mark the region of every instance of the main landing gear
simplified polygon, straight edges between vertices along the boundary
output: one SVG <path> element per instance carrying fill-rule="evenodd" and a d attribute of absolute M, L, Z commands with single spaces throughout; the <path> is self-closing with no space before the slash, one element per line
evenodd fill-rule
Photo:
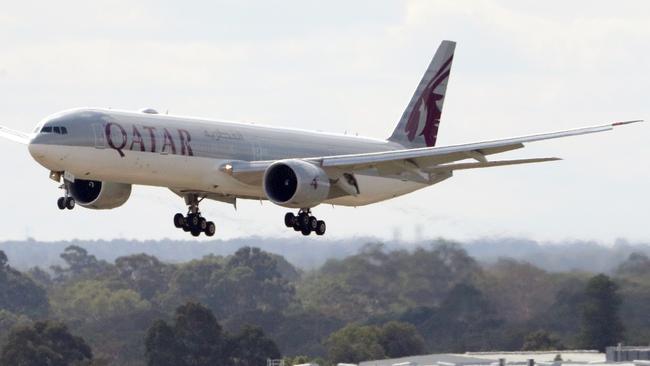
<path fill-rule="evenodd" d="M 75 199 L 69 194 L 69 190 L 66 184 L 64 184 L 59 187 L 65 192 L 63 197 L 58 198 L 57 203 L 57 205 L 60 210 L 66 210 L 64 209 L 73 210 L 76 204 Z"/>
<path fill-rule="evenodd" d="M 199 199 L 197 195 L 190 195 L 185 197 L 186 202 L 188 206 L 188 212 L 186 216 L 180 213 L 175 214 L 173 219 L 175 227 L 181 229 L 186 232 L 190 232 L 193 236 L 198 237 L 201 233 L 205 233 L 206 236 L 210 237 L 214 235 L 216 231 L 216 226 L 212 221 L 208 221 L 200 214 L 199 205 L 203 198 Z"/>
<path fill-rule="evenodd" d="M 285 224 L 288 228 L 292 228 L 296 231 L 300 231 L 303 235 L 307 236 L 314 232 L 318 235 L 324 235 L 326 229 L 326 225 L 324 221 L 318 219 L 311 215 L 310 209 L 302 209 L 298 211 L 298 215 L 294 215 L 293 213 L 289 212 L 285 214 Z"/>

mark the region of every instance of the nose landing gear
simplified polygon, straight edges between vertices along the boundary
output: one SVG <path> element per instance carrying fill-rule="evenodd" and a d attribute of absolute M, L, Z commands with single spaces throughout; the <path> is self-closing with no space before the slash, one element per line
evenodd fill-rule
<path fill-rule="evenodd" d="M 319 236 L 324 235 L 326 229 L 326 225 L 324 221 L 318 219 L 314 216 L 311 215 L 311 211 L 308 209 L 302 209 L 298 211 L 298 215 L 294 215 L 294 214 L 290 212 L 286 213 L 284 218 L 285 224 L 288 228 L 292 228 L 296 231 L 300 231 L 303 235 L 307 236 L 314 232 Z"/>
<path fill-rule="evenodd" d="M 71 210 L 75 208 L 76 202 L 74 198 L 69 194 L 69 190 L 66 184 L 64 184 L 59 187 L 65 191 L 64 196 L 59 198 L 57 201 L 57 206 L 60 210 L 64 210 L 66 209 Z"/>
<path fill-rule="evenodd" d="M 175 214 L 173 219 L 175 227 L 181 229 L 186 232 L 190 232 L 194 237 L 198 237 L 201 233 L 205 233 L 206 236 L 210 237 L 214 235 L 216 231 L 216 226 L 212 221 L 208 221 L 200 214 L 199 205 L 203 198 L 199 199 L 198 196 L 193 194 L 185 197 L 186 202 L 189 206 L 187 215 L 185 216 L 180 213 Z"/>

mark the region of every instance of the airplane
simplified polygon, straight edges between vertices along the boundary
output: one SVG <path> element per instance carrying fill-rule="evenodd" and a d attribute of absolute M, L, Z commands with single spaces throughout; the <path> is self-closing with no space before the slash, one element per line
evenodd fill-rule
<path fill-rule="evenodd" d="M 634 120 L 534 135 L 436 147 L 441 115 L 456 44 L 452 41 L 442 41 L 393 132 L 386 140 L 354 136 L 160 114 L 151 108 L 134 112 L 99 108 L 78 108 L 57 113 L 42 120 L 31 134 L 0 127 L 0 136 L 26 145 L 33 159 L 50 171 L 49 177 L 59 183 L 64 192 L 57 202 L 59 210 L 72 209 L 77 205 L 90 209 L 112 209 L 123 205 L 131 195 L 132 184 L 166 187 L 185 200 L 188 212 L 174 214 L 174 226 L 195 236 L 216 234 L 216 225 L 202 216 L 199 205 L 205 198 L 236 205 L 237 199 L 267 200 L 277 205 L 298 210 L 296 214 L 289 212 L 284 217 L 285 226 L 306 235 L 325 235 L 326 223 L 313 215 L 311 210 L 321 204 L 362 206 L 394 198 L 441 182 L 452 177 L 454 171 L 561 160 L 555 157 L 506 160 L 488 160 L 488 156 L 523 148 L 526 143 L 611 130 L 615 127 L 643 121 Z"/>

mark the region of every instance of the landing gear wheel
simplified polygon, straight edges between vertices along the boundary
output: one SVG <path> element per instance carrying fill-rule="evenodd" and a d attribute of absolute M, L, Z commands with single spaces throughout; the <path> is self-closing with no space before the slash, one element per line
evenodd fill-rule
<path fill-rule="evenodd" d="M 285 216 L 284 220 L 286 227 L 288 227 L 289 228 L 294 226 L 294 224 L 296 221 L 296 217 L 293 213 L 289 212 L 285 214 Z"/>
<path fill-rule="evenodd" d="M 313 232 L 319 235 L 324 235 L 326 229 L 326 225 L 324 221 L 317 219 L 314 215 L 313 217 L 309 208 L 303 208 L 299 210 L 297 216 L 290 212 L 285 214 L 284 222 L 286 226 L 302 233 L 303 235 L 308 236 Z"/>
<path fill-rule="evenodd" d="M 180 213 L 176 213 L 178 214 L 174 215 L 174 224 L 176 228 L 183 228 L 183 227 L 185 224 L 185 217 Z"/>
<path fill-rule="evenodd" d="M 60 197 L 57 201 L 57 205 L 60 210 L 64 210 L 66 208 L 65 199 L 64 197 Z"/>
<path fill-rule="evenodd" d="M 205 233 L 205 235 L 210 237 L 215 235 L 216 229 L 214 222 L 210 221 L 203 217 L 199 208 L 199 203 L 206 197 L 199 196 L 199 194 L 191 193 L 184 196 L 185 203 L 188 207 L 187 215 L 184 216 L 179 213 L 174 216 L 174 225 L 186 232 L 190 232 L 192 236 L 197 237 L 201 235 L 201 233 Z"/>
<path fill-rule="evenodd" d="M 75 209 L 74 208 L 76 204 L 75 199 L 71 197 L 67 197 L 66 199 L 65 197 L 65 207 L 69 210 Z"/>
<path fill-rule="evenodd" d="M 316 217 L 310 216 L 308 222 L 308 227 L 310 230 L 311 231 L 315 231 L 318 225 L 318 219 L 317 221 Z"/>
<path fill-rule="evenodd" d="M 303 228 L 308 228 L 309 222 L 309 215 L 305 213 L 300 213 L 297 218 L 297 221 L 300 227 Z"/>
<path fill-rule="evenodd" d="M 211 237 L 215 234 L 216 230 L 216 227 L 214 223 L 210 221 L 211 222 L 207 222 L 205 232 L 206 236 Z"/>
<path fill-rule="evenodd" d="M 317 226 L 315 230 L 316 234 L 320 236 L 324 235 L 324 234 L 326 230 L 326 225 L 324 221 L 320 220 L 317 221 Z"/>
<path fill-rule="evenodd" d="M 195 228 L 199 226 L 200 219 L 198 215 L 194 214 L 193 214 L 187 218 L 189 222 L 191 227 Z"/>

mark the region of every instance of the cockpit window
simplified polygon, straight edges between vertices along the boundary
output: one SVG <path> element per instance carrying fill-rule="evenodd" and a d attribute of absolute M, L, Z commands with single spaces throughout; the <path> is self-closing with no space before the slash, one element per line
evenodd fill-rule
<path fill-rule="evenodd" d="M 68 134 L 67 128 L 62 126 L 46 126 L 41 129 L 41 133 L 49 133 L 64 134 Z"/>

